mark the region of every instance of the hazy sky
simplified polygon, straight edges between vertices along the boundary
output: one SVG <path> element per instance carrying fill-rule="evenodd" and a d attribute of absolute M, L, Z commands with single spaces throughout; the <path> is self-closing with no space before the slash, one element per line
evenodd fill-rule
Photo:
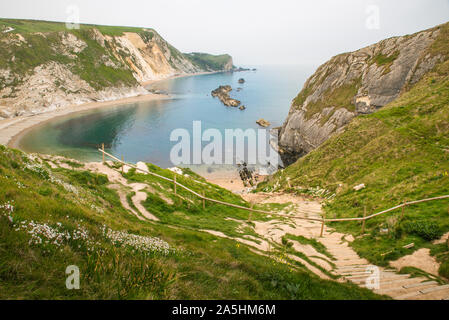
<path fill-rule="evenodd" d="M 307 1 L 293 0 L 142 0 L 16 0 L 10 1 L 0 0 L 0 18 L 23 18 L 59 21 L 68 21 L 67 7 L 74 4 L 79 10 L 79 18 L 82 23 L 150 27 L 154 28 L 168 41 L 183 52 L 199 51 L 213 53 L 230 53 L 237 65 L 287 64 L 318 64 L 339 53 L 354 50 L 388 37 L 412 33 L 424 29 L 449 21 L 449 0 L 311 0 Z"/>

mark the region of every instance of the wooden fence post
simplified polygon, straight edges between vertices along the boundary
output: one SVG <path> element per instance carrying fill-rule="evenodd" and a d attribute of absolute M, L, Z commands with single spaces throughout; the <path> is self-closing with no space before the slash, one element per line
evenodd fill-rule
<path fill-rule="evenodd" d="M 322 223 L 320 237 L 323 237 L 324 228 L 325 226 L 326 215 L 325 213 L 323 219 Z"/>
<path fill-rule="evenodd" d="M 203 206 L 203 210 L 205 210 L 205 193 L 204 189 L 202 193 L 203 197 L 202 202 Z"/>
<path fill-rule="evenodd" d="M 366 206 L 364 206 L 364 213 L 363 218 L 364 218 L 362 222 L 362 230 L 361 234 L 363 235 L 365 233 L 365 229 L 366 219 L 365 219 L 367 211 L 366 208 Z"/>
<path fill-rule="evenodd" d="M 124 172 L 124 159 L 123 154 L 121 158 L 122 160 L 122 169 L 121 167 L 122 171 L 122 175 Z"/>
<path fill-rule="evenodd" d="M 102 162 L 104 165 L 105 161 L 104 146 L 104 143 L 102 143 L 102 160 L 103 160 Z"/>
<path fill-rule="evenodd" d="M 177 192 L 177 188 L 176 183 L 177 185 L 176 180 L 176 172 L 174 175 L 174 193 L 176 196 Z"/>
<path fill-rule="evenodd" d="M 249 222 L 251 222 L 252 212 L 253 211 L 249 211 L 248 223 Z M 254 204 L 255 203 L 251 203 L 251 210 L 253 210 Z"/>

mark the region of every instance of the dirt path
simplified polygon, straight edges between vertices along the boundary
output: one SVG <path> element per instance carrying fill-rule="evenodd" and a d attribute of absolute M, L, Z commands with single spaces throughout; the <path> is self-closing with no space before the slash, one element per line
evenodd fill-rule
<path fill-rule="evenodd" d="M 231 239 L 248 246 L 252 251 L 289 264 L 295 268 L 305 268 L 321 278 L 326 279 L 337 278 L 339 282 L 350 281 L 362 287 L 366 287 L 373 290 L 377 293 L 388 295 L 395 299 L 429 300 L 434 299 L 449 299 L 449 285 L 441 285 L 437 282 L 425 277 L 412 277 L 408 274 L 398 274 L 397 270 L 405 266 L 414 266 L 430 273 L 437 274 L 437 264 L 425 249 L 418 250 L 412 255 L 406 256 L 392 263 L 390 269 L 371 265 L 367 260 L 360 257 L 352 248 L 350 244 L 354 239 L 351 235 L 340 233 L 328 227 L 324 228 L 323 237 L 320 237 L 322 222 L 299 219 L 303 217 L 319 219 L 323 216 L 320 202 L 289 194 L 279 193 L 259 193 L 257 194 L 242 194 L 245 200 L 255 203 L 264 204 L 268 203 L 289 204 L 279 213 L 283 216 L 274 217 L 269 221 L 244 221 L 228 218 L 241 224 L 238 229 L 243 230 L 248 227 L 252 227 L 257 236 L 243 234 L 239 237 L 230 237 L 221 232 L 210 230 L 199 230 L 219 237 Z M 123 207 L 142 221 L 158 221 L 159 219 L 148 211 L 141 203 L 147 199 L 147 192 L 155 192 L 149 185 L 141 183 L 128 183 L 121 173 L 102 163 L 87 163 L 84 169 L 105 174 L 111 183 L 109 187 L 117 191 Z M 131 191 L 135 193 L 131 200 L 133 208 L 128 202 L 126 195 Z M 53 159 L 52 166 L 65 165 Z M 286 260 L 295 261 L 300 265 L 296 266 Z M 441 241 L 447 238 L 446 234 Z M 286 248 L 287 243 L 291 249 Z"/>
<path fill-rule="evenodd" d="M 270 242 L 282 246 L 282 239 L 286 234 L 297 236 L 303 239 L 303 243 L 289 239 L 293 244 L 292 248 L 307 257 L 307 261 L 289 254 L 288 257 L 297 260 L 314 273 L 322 278 L 328 279 L 330 274 L 339 277 L 338 282 L 350 281 L 362 287 L 366 287 L 380 294 L 388 295 L 395 299 L 425 300 L 449 298 L 449 286 L 443 285 L 424 277 L 412 277 L 408 274 L 398 274 L 398 270 L 403 266 L 415 265 L 430 273 L 435 272 L 436 261 L 430 260 L 427 252 L 419 251 L 414 255 L 405 257 L 397 263 L 392 263 L 393 268 L 385 268 L 371 265 L 367 260 L 360 257 L 349 244 L 355 239 L 350 235 L 339 233 L 329 227 L 325 227 L 323 237 L 320 237 L 321 227 L 321 222 L 300 220 L 292 217 L 286 220 L 272 220 L 268 222 L 262 222 L 254 221 L 256 233 L 266 240 L 257 246 L 237 238 L 233 239 L 251 245 L 262 251 L 270 250 Z M 257 203 L 292 203 L 283 214 L 301 217 L 320 218 L 322 213 L 320 203 L 289 194 L 275 193 L 242 194 L 246 201 Z M 304 239 L 316 241 L 325 247 L 326 253 L 319 249 L 317 245 L 308 244 Z"/>
<path fill-rule="evenodd" d="M 133 183 L 129 184 L 125 178 L 121 174 L 121 173 L 100 162 L 92 162 L 86 164 L 84 168 L 89 171 L 101 173 L 107 175 L 109 181 L 114 184 L 108 186 L 112 189 L 116 190 L 118 193 L 123 207 L 138 217 L 140 220 L 145 220 L 159 221 L 159 219 L 148 211 L 146 209 L 142 204 L 147 198 L 147 194 L 143 191 L 148 188 L 148 184 L 138 183 Z M 128 203 L 125 191 L 124 192 L 123 187 L 131 189 L 135 194 L 131 199 L 132 202 L 138 211 L 137 213 Z"/>

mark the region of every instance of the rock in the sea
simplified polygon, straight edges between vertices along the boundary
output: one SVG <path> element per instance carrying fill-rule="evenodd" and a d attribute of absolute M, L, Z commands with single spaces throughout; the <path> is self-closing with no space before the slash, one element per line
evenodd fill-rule
<path fill-rule="evenodd" d="M 264 127 L 268 127 L 272 124 L 266 120 L 262 118 L 258 120 L 257 119 L 256 123 L 261 126 Z"/>
<path fill-rule="evenodd" d="M 239 107 L 241 103 L 240 101 L 232 98 L 230 98 L 229 94 L 232 90 L 231 86 L 227 85 L 225 86 L 221 86 L 218 88 L 212 91 L 211 94 L 214 97 L 218 97 L 222 103 L 226 106 L 233 107 Z"/>
<path fill-rule="evenodd" d="M 244 110 L 247 108 L 243 105 L 239 107 L 240 110 Z"/>
<path fill-rule="evenodd" d="M 238 81 L 238 83 L 242 84 L 245 83 L 245 79 L 244 78 L 240 78 Z"/>

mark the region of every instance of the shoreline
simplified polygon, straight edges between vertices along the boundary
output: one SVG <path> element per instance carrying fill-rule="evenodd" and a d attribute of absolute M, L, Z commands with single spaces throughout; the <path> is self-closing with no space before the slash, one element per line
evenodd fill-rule
<path fill-rule="evenodd" d="M 79 105 L 72 105 L 67 107 L 30 116 L 18 117 L 1 121 L 0 122 L 0 143 L 8 147 L 18 149 L 27 152 L 26 150 L 22 150 L 20 146 L 20 141 L 28 132 L 37 127 L 42 125 L 51 120 L 61 117 L 91 110 L 100 109 L 111 107 L 121 104 L 125 104 L 158 100 L 166 100 L 171 99 L 171 96 L 159 94 L 146 94 L 137 96 L 118 99 L 109 101 L 99 102 L 91 102 Z"/>
<path fill-rule="evenodd" d="M 21 140 L 32 130 L 44 125 L 48 122 L 58 118 L 76 114 L 92 110 L 113 107 L 122 104 L 128 104 L 149 101 L 169 100 L 173 99 L 173 95 L 148 93 L 141 95 L 102 102 L 94 101 L 78 105 L 72 105 L 59 109 L 44 112 L 33 115 L 22 116 L 6 119 L 0 121 L 0 144 L 4 145 L 11 148 L 18 149 L 24 152 L 29 152 L 21 146 Z M 213 174 L 207 173 L 204 176 L 207 181 L 218 185 L 233 192 L 241 194 L 246 191 L 236 169 L 236 171 L 225 169 L 227 170 L 219 170 Z M 213 72 L 205 72 L 190 74 L 181 74 L 161 79 L 148 81 L 140 83 L 142 87 L 146 88 L 152 84 L 163 81 L 186 77 L 203 75 L 220 73 L 226 71 L 215 71 Z"/>
<path fill-rule="evenodd" d="M 68 115 L 96 109 L 111 107 L 120 104 L 134 103 L 139 102 L 157 100 L 166 100 L 171 99 L 171 95 L 158 94 L 148 93 L 148 94 L 100 102 L 95 101 L 77 105 L 72 105 L 59 109 L 44 112 L 33 115 L 22 116 L 6 119 L 0 121 L 0 144 L 27 152 L 26 150 L 21 150 L 20 143 L 21 139 L 31 130 L 51 120 Z M 146 81 L 139 84 L 144 88 L 152 84 L 163 81 L 186 77 L 220 73 L 226 71 L 215 71 L 211 72 L 201 72 L 189 74 L 179 74 L 161 79 Z"/>

